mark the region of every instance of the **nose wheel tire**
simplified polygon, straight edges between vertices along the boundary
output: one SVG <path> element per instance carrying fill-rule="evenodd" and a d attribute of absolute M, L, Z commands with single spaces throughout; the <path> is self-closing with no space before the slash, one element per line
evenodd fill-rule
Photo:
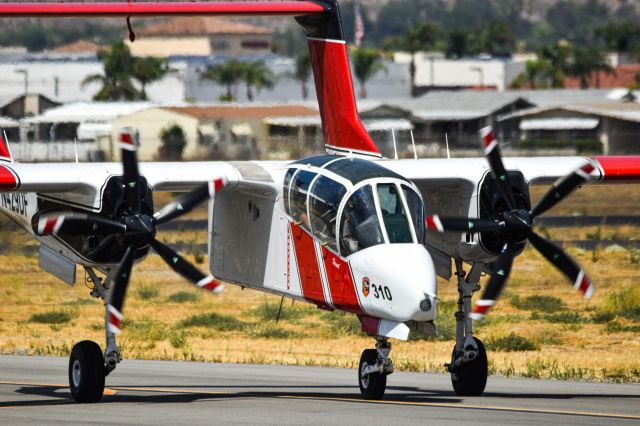
<path fill-rule="evenodd" d="M 92 341 L 82 341 L 74 345 L 69 360 L 69 382 L 72 399 L 76 402 L 84 403 L 97 402 L 102 398 L 105 384 L 105 368 L 103 355 L 99 345 Z"/>
<path fill-rule="evenodd" d="M 379 400 L 383 398 L 386 388 L 387 375 L 379 373 L 370 373 L 366 375 L 362 374 L 366 367 L 372 365 L 376 365 L 378 361 L 378 354 L 376 349 L 367 349 L 362 352 L 358 370 L 358 379 L 360 391 L 363 398 L 369 400 Z"/>
<path fill-rule="evenodd" d="M 451 374 L 451 380 L 455 393 L 460 396 L 481 396 L 486 386 L 488 371 L 488 362 L 485 348 L 482 342 L 478 339 L 474 337 L 476 343 L 478 348 L 478 352 L 476 358 L 458 367 Z M 455 361 L 455 346 L 452 356 L 452 362 Z"/>

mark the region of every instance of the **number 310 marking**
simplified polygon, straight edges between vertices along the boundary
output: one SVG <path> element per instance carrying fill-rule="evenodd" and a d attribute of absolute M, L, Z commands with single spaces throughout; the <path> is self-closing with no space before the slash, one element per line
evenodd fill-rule
<path fill-rule="evenodd" d="M 392 295 L 390 289 L 386 286 L 372 284 L 373 294 L 376 299 L 378 299 L 382 298 L 383 300 L 387 300 L 391 301 L 392 299 Z"/>

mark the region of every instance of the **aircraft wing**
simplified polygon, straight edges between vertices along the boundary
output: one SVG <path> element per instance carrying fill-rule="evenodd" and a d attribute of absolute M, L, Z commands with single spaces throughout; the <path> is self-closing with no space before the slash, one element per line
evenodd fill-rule
<path fill-rule="evenodd" d="M 624 183 L 640 183 L 640 156 L 606 156 L 586 157 L 573 156 L 569 157 L 521 157 L 504 159 L 505 167 L 509 170 L 520 170 L 530 185 L 552 183 L 559 178 L 565 176 L 584 164 L 588 161 L 594 165 L 595 169 L 591 174 L 592 178 L 591 183 L 605 183 L 609 184 Z M 475 185 L 478 177 L 489 171 L 488 161 L 483 157 L 478 158 L 424 159 L 412 160 L 386 160 L 382 164 L 391 170 L 413 181 L 417 184 L 468 185 Z"/>

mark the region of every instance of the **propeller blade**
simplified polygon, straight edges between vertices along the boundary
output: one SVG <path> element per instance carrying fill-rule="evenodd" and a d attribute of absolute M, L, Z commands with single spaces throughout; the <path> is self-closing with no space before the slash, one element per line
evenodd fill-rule
<path fill-rule="evenodd" d="M 121 149 L 121 153 L 123 166 L 123 176 L 125 188 L 125 197 L 127 204 L 132 211 L 136 213 L 140 213 L 140 198 L 138 184 L 139 174 L 136 150 L 137 150 L 135 138 L 131 128 L 122 128 L 119 134 L 119 144 Z"/>
<path fill-rule="evenodd" d="M 485 155 L 489 163 L 492 172 L 498 183 L 507 204 L 510 210 L 514 210 L 516 207 L 508 174 L 504 166 L 502 159 L 498 142 L 491 126 L 480 129 L 480 134 L 482 139 Z"/>
<path fill-rule="evenodd" d="M 93 214 L 75 213 L 62 212 L 58 213 L 51 213 L 40 216 L 36 231 L 37 235 L 44 236 L 64 232 L 73 235 L 87 235 L 98 231 L 113 234 L 124 234 L 126 227 L 125 225 Z"/>
<path fill-rule="evenodd" d="M 154 238 L 151 242 L 152 247 L 173 270 L 197 286 L 204 289 L 211 291 L 216 294 L 221 293 L 224 287 L 222 283 L 211 276 L 206 276 L 198 269 L 172 249 L 166 245 L 155 239 Z"/>
<path fill-rule="evenodd" d="M 545 212 L 554 206 L 578 187 L 588 182 L 591 178 L 590 174 L 595 170 L 595 166 L 591 163 L 587 162 L 571 173 L 557 180 L 552 186 L 538 202 L 531 212 L 532 216 L 535 217 Z"/>
<path fill-rule="evenodd" d="M 189 193 L 184 195 L 177 200 L 165 206 L 154 215 L 154 224 L 161 224 L 173 219 L 181 216 L 189 212 L 198 205 L 209 198 L 214 196 L 219 189 L 225 185 L 225 179 L 219 178 L 202 185 L 195 190 Z"/>
<path fill-rule="evenodd" d="M 587 276 L 582 268 L 568 255 L 558 246 L 542 237 L 534 232 L 530 233 L 529 240 L 536 249 L 548 260 L 565 275 L 567 276 L 574 285 L 574 288 L 581 292 L 585 299 L 590 298 L 595 289 L 593 284 Z"/>
<path fill-rule="evenodd" d="M 494 306 L 509 276 L 515 255 L 515 250 L 513 245 L 509 244 L 505 244 L 500 254 L 497 259 L 495 267 L 492 275 L 481 298 L 477 300 L 472 311 L 469 315 L 472 320 L 481 320 L 487 313 L 492 306 Z"/>
<path fill-rule="evenodd" d="M 427 229 L 440 232 L 452 231 L 467 232 L 471 232 L 475 233 L 480 232 L 489 232 L 501 230 L 505 228 L 505 222 L 491 219 L 478 219 L 458 217 L 440 217 L 437 215 L 432 215 L 430 216 L 426 216 L 425 221 Z"/>
<path fill-rule="evenodd" d="M 107 305 L 108 325 L 108 330 L 116 334 L 121 332 L 121 326 L 123 317 L 122 312 L 123 305 L 132 270 L 134 254 L 135 250 L 133 246 L 129 246 L 126 251 L 121 261 L 109 279 L 113 283 L 113 287 L 110 300 Z"/>

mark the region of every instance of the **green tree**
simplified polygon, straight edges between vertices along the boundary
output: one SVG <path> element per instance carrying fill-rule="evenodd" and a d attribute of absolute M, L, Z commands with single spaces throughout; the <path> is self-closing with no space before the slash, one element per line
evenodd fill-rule
<path fill-rule="evenodd" d="M 373 48 L 364 48 L 353 48 L 351 54 L 354 67 L 354 73 L 360 84 L 360 90 L 359 94 L 360 98 L 366 98 L 366 88 L 364 84 L 380 70 L 386 70 L 386 68 L 382 61 L 380 52 Z"/>
<path fill-rule="evenodd" d="M 550 87 L 554 80 L 554 70 L 551 62 L 545 59 L 538 59 L 536 60 L 531 60 L 526 62 L 525 71 L 516 77 L 512 84 L 512 88 L 521 88 L 525 86 L 525 84 L 532 89 L 544 89 Z"/>
<path fill-rule="evenodd" d="M 182 128 L 176 124 L 172 124 L 160 131 L 161 145 L 158 152 L 160 160 L 173 160 L 178 161 L 182 159 L 183 152 L 187 143 L 185 134 Z"/>
<path fill-rule="evenodd" d="M 263 61 L 257 60 L 259 61 L 250 61 L 242 64 L 242 79 L 246 86 L 246 93 L 249 101 L 253 101 L 254 97 L 253 89 L 255 88 L 258 92 L 263 88 L 272 88 L 274 84 L 274 76 L 272 71 L 267 67 Z"/>
<path fill-rule="evenodd" d="M 311 59 L 308 50 L 300 53 L 296 58 L 296 65 L 295 69 L 294 78 L 296 81 L 300 82 L 302 91 L 302 95 L 303 99 L 307 99 L 309 94 L 307 83 L 310 77 L 311 73 Z"/>
<path fill-rule="evenodd" d="M 550 75 L 552 88 L 563 88 L 565 85 L 564 80 L 566 73 L 569 68 L 569 62 L 573 51 L 573 47 L 569 42 L 562 40 L 556 44 L 543 47 L 538 52 L 538 58 L 549 62 L 551 69 Z"/>
<path fill-rule="evenodd" d="M 504 21 L 490 21 L 485 27 L 481 37 L 482 49 L 483 51 L 492 55 L 493 56 L 509 56 L 515 49 L 515 38 L 508 22 Z"/>
<path fill-rule="evenodd" d="M 141 95 L 135 87 L 132 81 L 134 59 L 128 47 L 121 41 L 116 43 L 108 50 L 103 50 L 98 53 L 98 58 L 102 61 L 103 69 L 103 74 L 93 74 L 86 77 L 82 83 L 82 87 L 94 83 L 100 83 L 102 87 L 93 99 L 99 101 L 108 101 L 135 100 L 140 99 Z"/>
<path fill-rule="evenodd" d="M 577 77 L 580 81 L 580 88 L 587 89 L 590 85 L 589 81 L 595 72 L 596 78 L 595 86 L 599 87 L 599 81 L 596 80 L 600 72 L 612 73 L 613 69 L 609 66 L 604 52 L 594 47 L 574 47 L 567 69 L 567 74 Z"/>
<path fill-rule="evenodd" d="M 410 75 L 412 90 L 412 95 L 416 95 L 415 86 L 415 75 L 416 71 L 415 60 L 415 54 L 422 51 L 434 48 L 438 40 L 439 28 L 437 24 L 430 22 L 424 22 L 409 29 L 399 37 L 391 37 L 386 40 L 384 45 L 387 50 L 398 50 L 407 52 L 411 55 L 410 70 Z"/>
<path fill-rule="evenodd" d="M 239 61 L 235 59 L 227 59 L 224 63 L 210 67 L 201 75 L 200 79 L 213 81 L 225 87 L 226 89 L 226 94 L 220 99 L 227 101 L 234 101 L 233 90 L 242 79 L 243 71 L 243 64 Z"/>
<path fill-rule="evenodd" d="M 141 87 L 140 92 L 140 97 L 145 100 L 148 99 L 146 91 L 146 86 L 154 82 L 162 79 L 167 75 L 177 72 L 170 67 L 168 62 L 165 58 L 149 57 L 133 57 L 132 73 L 132 77 L 139 82 Z"/>
<path fill-rule="evenodd" d="M 607 48 L 619 52 L 631 52 L 636 50 L 640 50 L 640 24 L 633 21 L 627 21 L 620 23 L 610 23 L 595 30 L 596 35 L 603 41 Z"/>

